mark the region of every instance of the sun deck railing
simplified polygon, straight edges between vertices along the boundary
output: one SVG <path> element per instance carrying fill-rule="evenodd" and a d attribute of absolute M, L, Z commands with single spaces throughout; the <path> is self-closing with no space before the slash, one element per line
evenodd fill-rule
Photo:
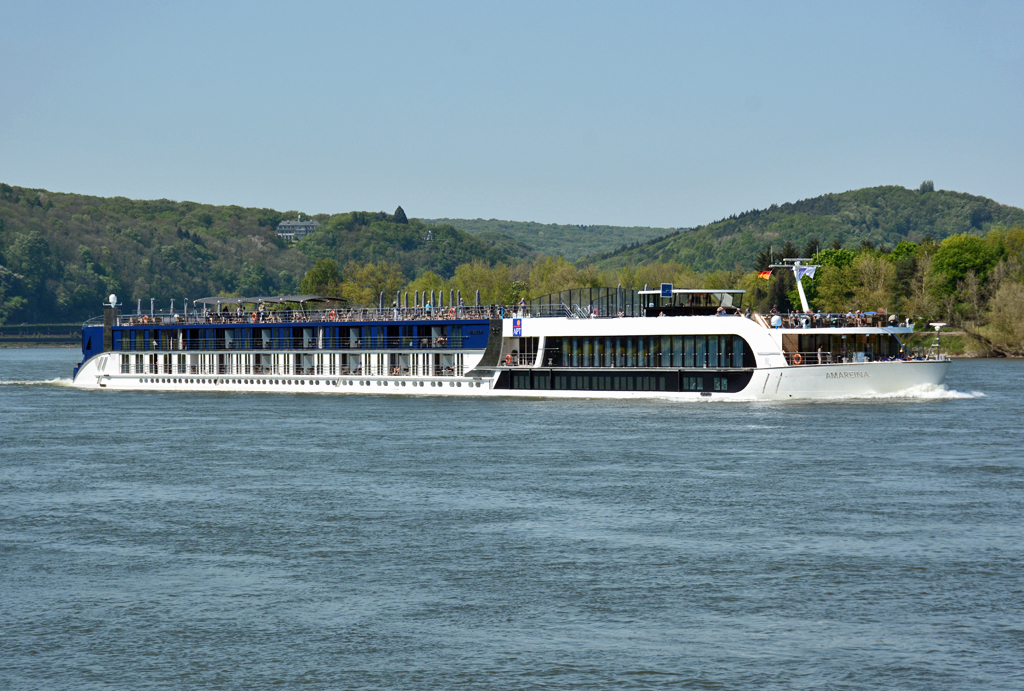
<path fill-rule="evenodd" d="M 163 311 L 118 315 L 116 326 L 185 326 L 303 323 L 401 321 L 439 321 L 461 319 L 497 319 L 517 317 L 537 318 L 554 317 L 583 319 L 594 318 L 629 317 L 623 313 L 613 314 L 603 307 L 577 304 L 561 305 L 501 305 L 444 307 L 428 309 L 424 307 L 400 308 L 342 308 L 315 310 L 275 310 L 232 312 L 209 310 L 174 313 Z M 815 313 L 759 314 L 770 328 L 827 328 L 912 326 L 913 322 L 908 318 L 895 313 L 864 313 L 860 312 L 832 313 Z M 85 321 L 84 326 L 102 326 L 104 317 L 98 316 Z"/>
<path fill-rule="evenodd" d="M 795 313 L 775 314 L 767 313 L 760 315 L 771 328 L 799 329 L 814 328 L 887 327 L 898 327 L 913 326 L 913 321 L 896 313 L 888 313 L 884 312 L 874 313 L 851 312 L 843 313 L 829 313 L 815 312 L 813 313 Z"/>
<path fill-rule="evenodd" d="M 935 354 L 930 355 L 922 349 L 914 349 L 901 354 L 874 355 L 870 352 L 849 352 L 845 354 L 826 351 L 819 352 L 815 351 L 783 352 L 788 365 L 795 366 L 846 364 L 854 364 L 876 362 L 906 361 L 936 359 Z"/>

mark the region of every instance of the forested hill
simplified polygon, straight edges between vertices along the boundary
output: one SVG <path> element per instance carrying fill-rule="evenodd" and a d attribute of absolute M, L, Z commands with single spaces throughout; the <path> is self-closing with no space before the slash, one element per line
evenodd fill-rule
<path fill-rule="evenodd" d="M 570 261 L 601 253 L 612 252 L 625 245 L 649 241 L 676 232 L 677 228 L 626 227 L 599 225 L 567 225 L 499 220 L 441 218 L 443 219 L 422 219 L 425 223 L 449 225 L 482 238 L 493 238 L 497 235 L 505 235 L 547 256 L 559 255 Z"/>
<path fill-rule="evenodd" d="M 116 293 L 125 305 L 154 298 L 161 304 L 212 295 L 288 294 L 298 291 L 303 276 L 319 259 L 326 269 L 325 285 L 338 286 L 352 299 L 369 303 L 383 290 L 387 294 L 410 284 L 417 289 L 438 289 L 452 279 L 469 290 L 484 285 L 495 300 L 588 285 L 627 284 L 642 268 L 661 273 L 753 269 L 756 257 L 767 257 L 766 247 L 807 250 L 832 247 L 892 249 L 902 241 L 942 240 L 960 234 L 980 236 L 995 227 L 1024 227 L 1024 211 L 981 197 L 935 189 L 928 183 L 916 191 L 894 186 L 860 189 L 747 212 L 690 230 L 568 226 L 482 221 L 470 233 L 447 224 L 407 219 L 400 206 L 394 214 L 361 211 L 312 217 L 321 223 L 319 230 L 294 245 L 275 237 L 278 221 L 297 218 L 296 212 L 158 200 L 150 201 L 93 197 L 0 185 L 0 323 L 72 322 L 95 315 L 108 294 Z M 577 265 L 542 258 L 557 253 L 569 258 L 610 240 L 634 245 L 576 261 Z M 639 284 L 656 281 L 652 273 Z"/>
<path fill-rule="evenodd" d="M 107 295 L 115 292 L 126 305 L 155 298 L 159 304 L 214 295 L 286 294 L 297 290 L 304 273 L 320 258 L 331 258 L 339 265 L 387 261 L 399 267 L 408 281 L 427 271 L 449 277 L 460 263 L 479 260 L 489 264 L 514 264 L 535 259 L 536 253 L 505 236 L 491 242 L 448 226 L 428 226 L 399 214 L 356 212 L 312 217 L 322 224 L 319 231 L 292 245 L 275 237 L 278 221 L 297 218 L 296 212 L 158 200 L 150 201 L 95 197 L 22 188 L 0 183 L 0 323 L 66 322 L 96 315 Z"/>
<path fill-rule="evenodd" d="M 787 242 L 800 249 L 812 244 L 822 247 L 859 247 L 863 241 L 892 248 L 903 240 L 918 242 L 926 237 L 941 240 L 955 234 L 980 234 L 995 226 L 1024 225 L 1024 209 L 999 204 L 990 199 L 952 191 L 937 190 L 927 181 L 917 191 L 895 186 L 874 187 L 827 195 L 746 212 L 696 228 L 676 232 L 666 237 L 622 248 L 614 252 L 592 255 L 583 261 L 596 263 L 599 268 L 610 268 L 654 262 L 678 262 L 699 271 L 752 269 L 757 251 L 773 244 L 779 248 Z"/>

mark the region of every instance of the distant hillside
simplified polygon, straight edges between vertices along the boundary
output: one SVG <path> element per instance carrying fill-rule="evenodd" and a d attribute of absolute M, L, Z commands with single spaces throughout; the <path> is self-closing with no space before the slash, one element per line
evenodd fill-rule
<path fill-rule="evenodd" d="M 564 225 L 514 221 L 474 219 L 444 219 L 421 219 L 428 224 L 447 224 L 471 234 L 483 237 L 495 234 L 505 235 L 545 255 L 560 255 L 571 262 L 587 256 L 614 251 L 626 244 L 644 242 L 676 232 L 677 228 L 624 227 L 601 225 Z"/>
<path fill-rule="evenodd" d="M 333 258 L 341 265 L 349 261 L 366 263 L 384 260 L 399 264 L 405 276 L 410 279 L 428 270 L 444 277 L 451 277 L 457 265 L 479 260 L 491 265 L 498 263 L 517 264 L 537 258 L 538 254 L 515 240 L 503 235 L 475 236 L 448 225 L 428 225 L 416 219 L 397 223 L 392 216 L 380 213 L 352 212 L 332 216 L 319 231 L 307 236 L 298 243 L 298 249 L 311 258 Z"/>
<path fill-rule="evenodd" d="M 926 182 L 918 191 L 896 186 L 873 187 L 823 196 L 746 212 L 697 228 L 675 232 L 667 237 L 608 253 L 591 255 L 584 260 L 604 269 L 653 262 L 679 262 L 699 271 L 740 268 L 747 270 L 753 268 L 756 252 L 772 244 L 779 248 L 788 241 L 800 249 L 814 241 L 823 248 L 834 246 L 857 247 L 864 241 L 893 247 L 902 240 L 919 241 L 927 236 L 939 240 L 958 233 L 980 234 L 995 226 L 1024 225 L 1024 209 L 999 204 L 990 199 L 952 191 L 934 190 Z"/>
<path fill-rule="evenodd" d="M 160 305 L 217 294 L 286 294 L 296 290 L 301 279 L 317 258 L 330 257 L 343 267 L 350 261 L 365 262 L 394 261 L 411 280 L 426 270 L 449 277 L 457 264 L 478 259 L 490 264 L 529 261 L 537 255 L 519 243 L 504 237 L 487 240 L 447 226 L 429 226 L 381 212 L 313 216 L 323 225 L 319 231 L 292 245 L 276 237 L 276 223 L 297 213 L 163 200 L 137 201 L 124 198 L 105 198 L 21 188 L 0 183 L 0 323 L 77 321 L 97 314 L 106 295 L 116 293 L 126 306 L 155 298 Z"/>

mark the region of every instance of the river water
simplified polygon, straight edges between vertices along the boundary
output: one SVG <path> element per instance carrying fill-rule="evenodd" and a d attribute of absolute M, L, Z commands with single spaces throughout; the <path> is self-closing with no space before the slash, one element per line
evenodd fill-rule
<path fill-rule="evenodd" d="M 1024 687 L 1024 397 L 1024 361 L 957 361 L 945 387 L 882 399 L 775 403 L 495 400 L 319 394 L 252 394 L 80 391 L 67 387 L 75 351 L 0 349 L 0 689 L 464 688 L 925 689 L 1018 689 Z"/>

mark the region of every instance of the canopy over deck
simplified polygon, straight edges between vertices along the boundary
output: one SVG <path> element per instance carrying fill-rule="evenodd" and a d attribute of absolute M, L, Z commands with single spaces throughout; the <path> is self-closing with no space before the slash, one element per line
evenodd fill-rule
<path fill-rule="evenodd" d="M 736 289 L 673 289 L 672 294 L 745 294 L 746 290 Z M 662 295 L 660 290 L 655 289 L 653 290 L 639 290 L 638 293 L 644 295 Z"/>
<path fill-rule="evenodd" d="M 275 304 L 296 303 L 300 304 L 311 303 L 344 302 L 348 302 L 346 298 L 314 295 L 296 295 L 290 296 L 244 297 L 208 297 L 195 300 L 195 304 L 224 305 L 265 304 Z"/>

